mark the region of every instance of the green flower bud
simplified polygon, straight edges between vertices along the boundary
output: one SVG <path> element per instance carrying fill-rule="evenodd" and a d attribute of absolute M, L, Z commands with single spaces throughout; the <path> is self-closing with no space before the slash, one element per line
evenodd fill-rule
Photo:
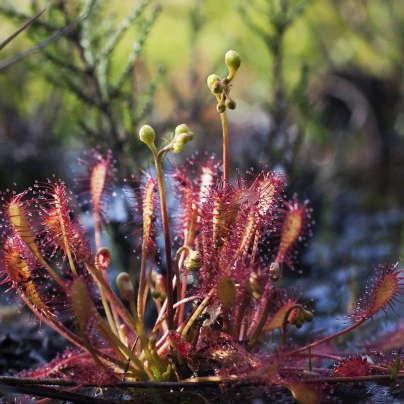
<path fill-rule="evenodd" d="M 221 113 L 225 112 L 226 108 L 226 105 L 224 103 L 220 102 L 219 102 L 216 107 L 217 111 L 217 112 Z"/>
<path fill-rule="evenodd" d="M 303 310 L 303 316 L 305 321 L 310 322 L 314 319 L 314 316 L 312 312 L 307 310 Z"/>
<path fill-rule="evenodd" d="M 142 126 L 142 127 L 139 132 L 139 136 L 140 140 L 150 147 L 150 146 L 154 144 L 155 138 L 155 133 L 154 129 L 151 126 L 147 125 Z"/>
<path fill-rule="evenodd" d="M 236 102 L 233 100 L 229 98 L 227 98 L 225 102 L 226 107 L 230 109 L 230 110 L 234 110 L 236 107 Z"/>
<path fill-rule="evenodd" d="M 191 250 L 188 254 L 184 262 L 184 265 L 186 269 L 190 271 L 194 271 L 198 269 L 202 266 L 201 256 L 199 252 L 197 251 Z"/>
<path fill-rule="evenodd" d="M 217 81 L 210 87 L 211 91 L 215 94 L 221 94 L 225 86 L 224 85 L 222 81 Z"/>
<path fill-rule="evenodd" d="M 180 153 L 182 150 L 183 146 L 194 138 L 194 133 L 192 132 L 185 132 L 187 133 L 182 133 L 178 135 L 176 135 L 172 144 L 173 150 L 176 153 Z"/>
<path fill-rule="evenodd" d="M 185 124 L 182 124 L 178 125 L 175 129 L 175 135 L 180 135 L 178 134 L 186 133 L 190 131 L 188 126 Z"/>
<path fill-rule="evenodd" d="M 294 325 L 299 329 L 300 328 L 303 326 L 304 320 L 299 317 L 295 319 L 292 323 Z"/>
<path fill-rule="evenodd" d="M 183 146 L 184 145 L 178 142 L 173 142 L 172 146 L 173 148 L 173 152 L 177 154 L 181 153 Z"/>
<path fill-rule="evenodd" d="M 129 300 L 134 299 L 134 289 L 133 285 L 130 280 L 128 273 L 124 272 L 120 273 L 117 277 L 116 282 L 119 292 L 124 299 Z"/>
<path fill-rule="evenodd" d="M 207 84 L 209 88 L 212 92 L 212 87 L 217 81 L 221 81 L 221 79 L 218 75 L 214 74 L 212 74 L 208 76 L 207 80 Z"/>
<path fill-rule="evenodd" d="M 153 300 L 154 299 L 159 299 L 161 296 L 162 292 L 160 288 L 155 288 L 152 293 Z"/>
<path fill-rule="evenodd" d="M 228 79 L 231 80 L 234 76 L 239 67 L 240 67 L 241 61 L 240 55 L 236 52 L 232 50 L 231 50 L 226 53 L 225 58 L 225 63 L 229 70 L 229 74 Z"/>

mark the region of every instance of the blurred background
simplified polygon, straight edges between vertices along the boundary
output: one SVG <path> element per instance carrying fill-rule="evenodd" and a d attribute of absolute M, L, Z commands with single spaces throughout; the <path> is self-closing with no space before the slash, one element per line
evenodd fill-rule
<path fill-rule="evenodd" d="M 15 182 L 17 192 L 54 174 L 72 185 L 72 173 L 79 155 L 90 147 L 113 150 L 121 179 L 147 166 L 151 156 L 137 138 L 138 129 L 146 123 L 152 125 L 161 139 L 169 135 L 177 124 L 186 123 L 196 135 L 194 141 L 186 146 L 186 151 L 221 155 L 221 128 L 215 100 L 206 85 L 207 76 L 213 73 L 223 76 L 227 74 L 223 58 L 227 50 L 234 49 L 241 55 L 242 65 L 235 78 L 232 93 L 238 108 L 228 114 L 231 138 L 231 168 L 233 173 L 265 164 L 288 175 L 287 198 L 297 192 L 301 201 L 309 198 L 315 220 L 314 235 L 300 254 L 298 269 L 303 271 L 302 275 L 287 273 L 315 303 L 316 312 L 332 315 L 349 311 L 363 292 L 364 280 L 371 276 L 375 267 L 387 260 L 395 263 L 404 253 L 404 8 L 401 0 L 239 0 L 151 0 L 118 2 L 110 0 L 0 0 L 0 42 L 46 6 L 47 11 L 0 52 L 0 189 L 11 188 Z M 121 215 L 113 210 L 110 235 L 120 250 L 131 250 L 124 237 Z"/>

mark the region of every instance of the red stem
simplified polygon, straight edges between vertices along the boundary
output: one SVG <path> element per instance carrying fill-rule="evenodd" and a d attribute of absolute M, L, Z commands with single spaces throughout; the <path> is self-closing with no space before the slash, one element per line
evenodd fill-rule
<path fill-rule="evenodd" d="M 365 322 L 368 318 L 362 318 L 362 319 L 355 323 L 349 327 L 336 333 L 322 339 L 314 342 L 310 344 L 290 352 L 285 352 L 285 357 L 292 356 L 293 356 L 300 353 L 317 346 L 327 342 L 340 336 L 354 329 Z"/>

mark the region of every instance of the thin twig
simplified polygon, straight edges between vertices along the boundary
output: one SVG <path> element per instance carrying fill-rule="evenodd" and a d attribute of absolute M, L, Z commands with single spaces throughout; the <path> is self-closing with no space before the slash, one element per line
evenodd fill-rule
<path fill-rule="evenodd" d="M 41 16 L 48 8 L 47 7 L 41 11 L 31 18 L 16 31 L 14 33 L 1 43 L 0 44 L 0 50 L 2 49 L 17 36 L 23 31 L 33 22 Z"/>
<path fill-rule="evenodd" d="M 64 28 L 57 33 L 53 35 L 49 38 L 43 41 L 31 48 L 19 54 L 9 58 L 0 63 L 0 71 L 1 71 L 9 67 L 15 63 L 27 57 L 41 49 L 58 40 L 73 29 L 75 25 L 69 25 Z"/>

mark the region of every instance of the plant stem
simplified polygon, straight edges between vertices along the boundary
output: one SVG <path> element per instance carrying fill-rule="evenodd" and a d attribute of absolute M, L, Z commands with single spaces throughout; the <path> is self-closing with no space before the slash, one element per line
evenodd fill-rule
<path fill-rule="evenodd" d="M 91 308 L 93 309 L 93 313 L 97 321 L 96 325 L 99 331 L 103 336 L 110 346 L 115 352 L 119 356 L 124 355 L 132 361 L 139 369 L 142 378 L 147 379 L 145 371 L 144 363 L 134 354 L 131 351 L 127 346 L 123 344 L 121 340 L 114 334 L 107 324 L 99 314 L 95 308 Z M 155 374 L 157 378 L 159 374 L 158 369 Z"/>
<path fill-rule="evenodd" d="M 93 214 L 94 226 L 94 233 L 96 249 L 98 251 L 101 247 L 101 240 L 100 221 L 100 216 L 98 211 L 94 210 Z"/>
<path fill-rule="evenodd" d="M 304 310 L 303 306 L 299 304 L 295 304 L 288 309 L 284 317 L 282 328 L 283 333 L 282 334 L 282 348 L 286 348 L 287 332 L 287 327 L 289 316 L 294 310 L 298 310 L 300 311 Z"/>
<path fill-rule="evenodd" d="M 166 260 L 166 274 L 167 308 L 167 321 L 169 330 L 173 330 L 174 326 L 173 294 L 173 276 L 172 263 L 171 244 L 170 233 L 167 209 L 165 187 L 162 166 L 162 160 L 166 153 L 170 149 L 164 148 L 157 153 L 156 150 L 152 150 L 154 158 L 158 183 L 160 198 L 160 204 L 162 219 L 164 236 Z"/>
<path fill-rule="evenodd" d="M 66 254 L 68 259 L 69 265 L 72 271 L 75 276 L 78 276 L 75 266 L 73 258 L 71 252 L 64 221 L 61 209 L 62 204 L 59 198 L 55 194 L 55 209 L 56 209 L 60 224 L 61 235 L 64 245 Z"/>
<path fill-rule="evenodd" d="M 181 338 L 184 338 L 194 322 L 203 311 L 209 302 L 210 299 L 213 295 L 215 291 L 215 288 L 213 288 L 201 303 L 194 312 L 184 328 L 181 333 Z"/>
<path fill-rule="evenodd" d="M 67 294 L 68 292 L 67 286 L 62 280 L 50 266 L 40 254 L 38 249 L 37 248 L 33 249 L 27 244 L 37 259 L 40 264 L 46 269 L 49 274 L 62 288 Z"/>
<path fill-rule="evenodd" d="M 167 314 L 163 308 L 161 311 L 160 309 L 159 315 L 153 328 L 153 329 L 150 334 L 150 340 L 156 334 L 162 323 L 166 318 Z M 183 299 L 179 301 L 174 304 L 174 308 L 185 306 L 185 303 L 195 300 L 199 300 L 203 297 L 199 295 L 194 295 Z"/>
<path fill-rule="evenodd" d="M 41 321 L 45 322 L 48 326 L 68 340 L 70 342 L 75 345 L 79 348 L 87 351 L 87 348 L 84 343 L 83 340 L 67 328 L 54 317 L 50 313 L 49 316 L 45 314 L 41 317 Z M 111 356 L 106 353 L 94 348 L 94 351 L 101 357 L 118 366 L 122 366 L 122 362 L 118 359 Z M 30 301 L 26 297 L 22 295 L 22 298 L 27 306 L 28 306 L 35 314 L 36 310 Z"/>
<path fill-rule="evenodd" d="M 229 309 L 226 307 L 222 306 L 223 325 L 223 332 L 227 333 L 231 333 L 229 331 L 230 327 L 229 314 Z"/>
<path fill-rule="evenodd" d="M 310 356 L 312 357 L 329 359 L 337 362 L 341 362 L 343 359 L 343 358 L 338 356 L 324 353 L 321 353 L 311 352 Z M 307 357 L 310 355 L 307 353 L 301 353 L 303 354 L 299 354 L 299 356 L 303 357 Z"/>
<path fill-rule="evenodd" d="M 250 301 L 250 296 L 246 293 L 245 293 L 240 303 L 236 307 L 235 318 L 233 326 L 233 330 L 232 334 L 234 339 L 238 340 L 240 336 L 240 330 L 243 317 L 244 313 L 247 308 Z"/>
<path fill-rule="evenodd" d="M 115 335 L 118 335 L 118 324 L 116 324 L 112 315 L 111 309 L 105 295 L 104 289 L 101 283 L 97 282 L 103 307 L 109 324 L 111 328 Z M 96 249 L 98 252 L 101 248 L 101 241 L 100 220 L 100 216 L 98 211 L 94 210 L 93 214 L 94 226 L 94 232 Z M 104 272 L 102 275 L 107 282 L 107 279 Z"/>
<path fill-rule="evenodd" d="M 121 301 L 115 294 L 110 286 L 99 272 L 97 268 L 89 264 L 85 264 L 87 269 L 103 287 L 106 295 L 112 303 L 112 305 L 116 307 L 119 312 L 121 317 L 126 323 L 129 326 L 133 329 L 137 329 L 137 325 L 135 320 L 128 311 Z"/>
<path fill-rule="evenodd" d="M 149 257 L 148 250 L 145 244 L 146 240 L 143 240 L 142 247 L 141 263 L 139 279 L 138 295 L 137 302 L 137 315 L 140 321 L 144 326 L 144 295 L 146 284 L 146 269 L 148 257 Z"/>
<path fill-rule="evenodd" d="M 161 380 L 162 374 L 162 369 L 164 365 L 160 357 L 157 355 L 153 358 L 150 351 L 149 346 L 149 339 L 147 338 L 143 323 L 140 323 L 139 319 L 137 315 L 137 309 L 134 300 L 129 300 L 131 310 L 136 322 L 139 326 L 135 330 L 135 331 L 139 337 L 140 341 L 142 345 L 145 356 L 149 363 L 150 367 L 153 371 L 154 375 L 156 376 L 158 380 Z"/>
<path fill-rule="evenodd" d="M 362 318 L 362 319 L 355 323 L 349 327 L 336 333 L 322 339 L 314 342 L 310 344 L 290 352 L 285 353 L 286 356 L 293 356 L 309 349 L 317 346 L 327 342 L 340 336 L 356 328 L 362 324 L 368 319 L 366 318 Z"/>
<path fill-rule="evenodd" d="M 227 183 L 229 180 L 229 132 L 228 128 L 227 115 L 225 110 L 224 112 L 220 113 L 222 127 L 223 137 L 223 171 L 224 179 Z"/>
<path fill-rule="evenodd" d="M 181 291 L 180 274 L 180 270 L 179 263 L 181 256 L 186 252 L 187 254 L 191 250 L 190 247 L 186 246 L 182 246 L 177 252 L 175 258 L 175 264 L 176 284 L 177 296 L 177 300 L 178 302 L 181 298 Z"/>
<path fill-rule="evenodd" d="M 249 338 L 249 342 L 247 348 L 247 349 L 251 349 L 255 344 L 256 343 L 261 332 L 264 326 L 268 316 L 271 306 L 272 301 L 268 298 L 265 303 L 264 307 L 256 327 Z"/>
<path fill-rule="evenodd" d="M 153 258 L 152 256 L 149 265 L 149 270 L 146 283 L 145 288 L 143 292 L 143 300 L 142 305 L 143 303 L 143 308 L 145 307 L 148 293 L 150 289 L 152 274 L 153 268 L 155 264 L 154 256 Z"/>

